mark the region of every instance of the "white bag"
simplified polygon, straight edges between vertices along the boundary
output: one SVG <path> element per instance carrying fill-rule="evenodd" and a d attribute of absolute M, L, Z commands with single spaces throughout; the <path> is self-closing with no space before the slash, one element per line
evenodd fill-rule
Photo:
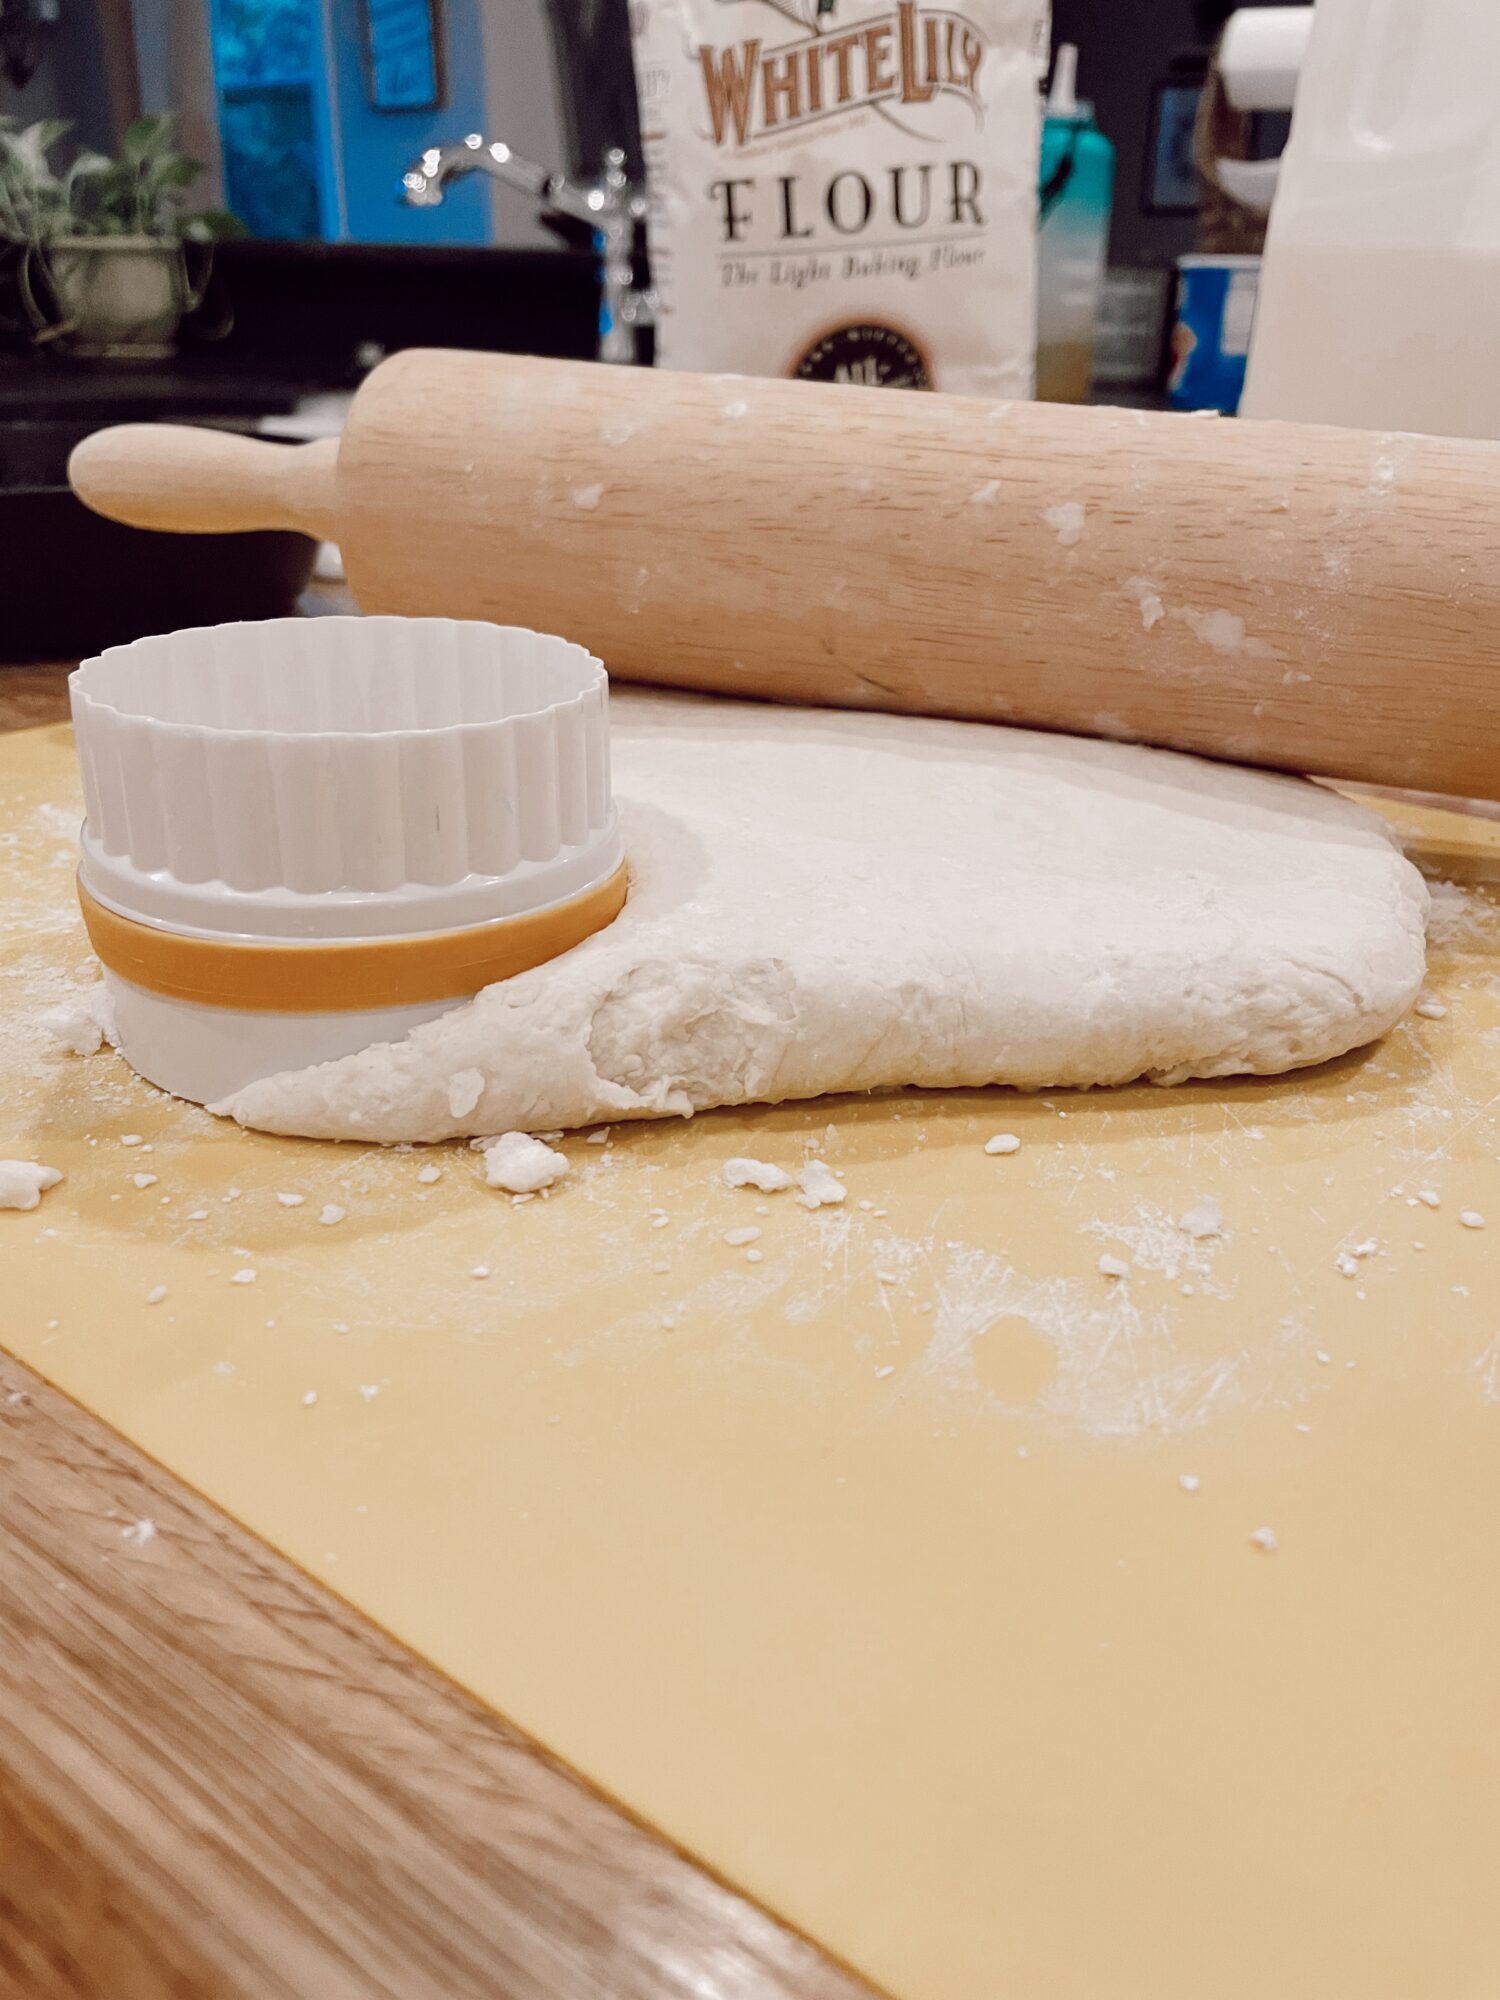
<path fill-rule="evenodd" d="M 659 307 L 656 356 L 661 366 L 1020 396 L 1030 394 L 1034 356 L 1038 84 L 1046 46 L 1048 0 L 961 0 L 952 8 L 917 0 L 632 0 L 633 41 L 650 201 L 649 244 Z"/>

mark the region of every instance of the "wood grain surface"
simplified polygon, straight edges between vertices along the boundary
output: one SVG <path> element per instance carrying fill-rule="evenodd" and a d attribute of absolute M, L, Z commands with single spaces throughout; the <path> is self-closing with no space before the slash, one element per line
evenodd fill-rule
<path fill-rule="evenodd" d="M 18 1363 L 0 1354 L 0 1995 L 5 2000 L 591 2000 L 860 2000 L 870 1989 L 549 1760 L 544 1753 Z M 0 667 L 0 730 L 65 719 L 68 667 Z"/>
<path fill-rule="evenodd" d="M 0 732 L 58 722 L 68 719 L 69 709 L 67 679 L 75 662 L 36 665 L 0 665 Z"/>
<path fill-rule="evenodd" d="M 16 1363 L 0 1358 L 0 1713 L 0 1990 L 36 2000 L 95 1994 L 118 2000 L 185 1994 L 267 2000 L 448 2000 L 598 1995 L 603 2000 L 770 1996 L 849 2000 L 868 1990 L 559 1769 L 495 1718 Z"/>

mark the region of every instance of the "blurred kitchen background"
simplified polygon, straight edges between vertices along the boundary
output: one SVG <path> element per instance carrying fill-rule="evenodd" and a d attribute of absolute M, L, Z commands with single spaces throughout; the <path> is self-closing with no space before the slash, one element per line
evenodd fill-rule
<path fill-rule="evenodd" d="M 247 234 L 213 248 L 209 296 L 187 315 L 163 397 L 208 391 L 196 378 L 236 374 L 253 401 L 282 388 L 347 385 L 379 353 L 415 340 L 584 355 L 595 345 L 595 264 L 586 227 L 544 223 L 534 198 L 478 175 L 454 185 L 438 208 L 399 202 L 400 176 L 424 150 L 479 131 L 529 160 L 592 182 L 613 145 L 637 172 L 640 142 L 625 0 L 0 0 L 0 113 L 16 128 L 65 119 L 73 128 L 55 147 L 63 160 L 76 145 L 112 155 L 144 114 L 172 114 L 176 149 L 203 164 L 189 206 L 232 211 Z M 1098 296 L 1096 385 L 1149 395 L 1164 384 L 1173 269 L 1184 253 L 1257 250 L 1260 218 L 1249 210 L 1225 220 L 1225 198 L 1194 169 L 1194 133 L 1230 0 L 1055 0 L 1052 42 L 1077 48 L 1077 93 L 1115 153 L 1106 283 Z M 30 397 L 108 396 L 102 382 L 77 383 L 65 340 L 40 339 L 12 278 L 0 291 L 9 366 L 0 377 L 6 408 Z M 1241 157 L 1275 155 L 1286 130 L 1284 111 L 1222 117 L 1222 148 Z M 137 402 L 153 393 L 144 378 L 124 385 Z M 189 262 L 195 284 L 209 254 Z"/>
<path fill-rule="evenodd" d="M 123 602 L 147 583 L 127 530 L 86 556 L 74 538 L 106 534 L 67 494 L 64 467 L 70 445 L 102 423 L 146 418 L 213 423 L 298 439 L 336 432 L 356 383 L 385 354 L 417 343 L 649 362 L 653 343 L 646 244 L 635 219 L 642 150 L 626 0 L 0 0 L 0 547 L 51 623 L 30 625 L 13 593 L 0 657 L 55 656 L 98 639 L 90 618 L 64 633 L 55 621 L 81 561 L 92 564 L 89 606 L 114 602 L 111 635 L 153 626 L 157 608 Z M 1039 395 L 1234 410 L 1243 378 L 1267 208 L 1310 8 L 1233 9 L 1229 0 L 1054 0 L 1050 61 L 1037 63 L 1051 100 L 1039 152 Z M 479 134 L 507 174 L 446 178 L 447 149 Z M 1220 76 L 1214 54 L 1262 10 L 1272 35 L 1245 40 L 1238 81 Z M 214 596 L 215 616 L 259 614 L 265 602 Z M 570 177 L 567 189 L 544 190 L 525 162 Z M 181 560 L 170 622 L 183 623 Z"/>

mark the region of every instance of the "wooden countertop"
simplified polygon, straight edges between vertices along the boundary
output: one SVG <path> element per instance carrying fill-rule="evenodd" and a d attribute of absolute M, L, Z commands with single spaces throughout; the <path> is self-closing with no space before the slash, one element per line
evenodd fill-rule
<path fill-rule="evenodd" d="M 858 2000 L 869 1988 L 595 1793 L 530 1742 L 21 1365 L 0 1354 L 0 1626 L 0 1990 L 53 2000 L 571 2000 Z M 0 667 L 0 730 L 64 721 L 68 664 Z M 149 1541 L 122 1540 L 122 1525 L 152 1523 Z"/>

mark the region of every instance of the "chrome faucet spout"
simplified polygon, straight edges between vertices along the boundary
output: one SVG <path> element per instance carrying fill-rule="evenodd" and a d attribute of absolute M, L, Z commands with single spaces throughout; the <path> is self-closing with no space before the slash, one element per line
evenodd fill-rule
<path fill-rule="evenodd" d="M 601 256 L 600 360 L 629 363 L 638 359 L 638 333 L 653 322 L 655 297 L 635 284 L 634 235 L 647 210 L 643 193 L 629 181 L 623 150 L 613 148 L 606 152 L 604 170 L 597 181 L 583 185 L 520 158 L 505 144 L 472 132 L 458 143 L 427 148 L 401 178 L 401 198 L 409 207 L 430 208 L 440 206 L 450 183 L 478 171 L 530 197 L 541 209 L 589 224 Z"/>
<path fill-rule="evenodd" d="M 588 191 L 574 188 L 567 180 L 517 156 L 502 142 L 487 142 L 477 132 L 452 145 L 428 148 L 402 178 L 402 200 L 411 207 L 434 207 L 441 204 L 448 184 L 473 172 L 482 172 L 530 197 L 543 207 L 593 222 L 598 220 L 587 200 Z"/>

